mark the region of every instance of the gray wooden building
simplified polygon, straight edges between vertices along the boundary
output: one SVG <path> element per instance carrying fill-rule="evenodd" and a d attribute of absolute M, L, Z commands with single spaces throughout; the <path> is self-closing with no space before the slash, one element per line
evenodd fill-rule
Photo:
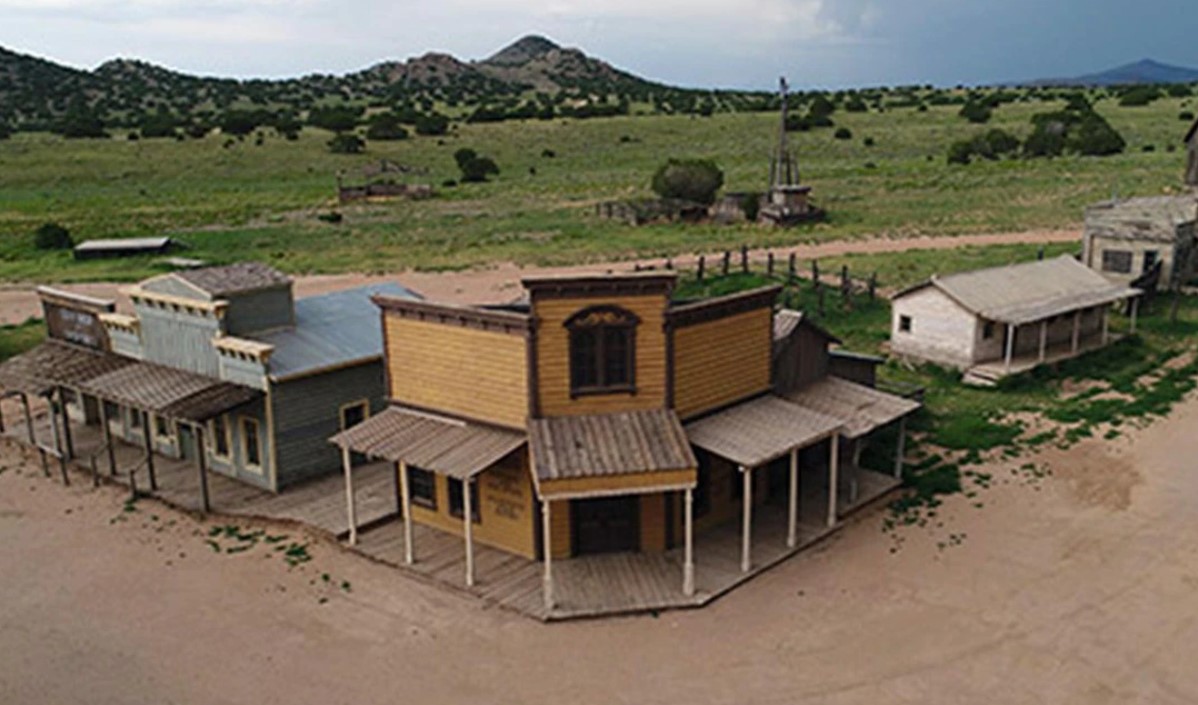
<path fill-rule="evenodd" d="M 149 279 L 122 291 L 132 301 L 132 314 L 105 312 L 99 315 L 112 352 L 121 357 L 256 391 L 249 401 L 206 419 L 201 433 L 156 414 L 145 419 L 134 405 L 109 401 L 104 415 L 113 435 L 140 445 L 148 432 L 156 452 L 167 456 L 193 459 L 202 451 L 211 470 L 275 493 L 300 481 L 337 469 L 339 458 L 323 439 L 381 410 L 384 401 L 383 346 L 377 311 L 369 298 L 377 293 L 409 298 L 416 295 L 398 284 L 380 284 L 295 300 L 289 277 L 258 262 L 174 272 Z M 83 409 L 74 412 L 86 421 Z"/>
<path fill-rule="evenodd" d="M 1159 286 L 1166 289 L 1175 283 L 1186 283 L 1194 277 L 1198 256 L 1198 198 L 1193 195 L 1180 195 L 1113 200 L 1096 204 L 1086 209 L 1083 242 L 1082 262 L 1115 283 L 1130 284 L 1160 264 Z"/>

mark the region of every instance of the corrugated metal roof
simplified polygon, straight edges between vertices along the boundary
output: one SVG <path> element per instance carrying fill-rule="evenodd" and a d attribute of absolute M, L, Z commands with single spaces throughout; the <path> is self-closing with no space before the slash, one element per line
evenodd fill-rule
<path fill-rule="evenodd" d="M 841 429 L 844 424 L 841 420 L 806 408 L 772 395 L 767 395 L 738 405 L 686 425 L 686 433 L 692 444 L 747 468 L 758 467 L 795 449 L 814 443 Z"/>
<path fill-rule="evenodd" d="M 175 272 L 170 275 L 181 279 L 214 297 L 219 297 L 242 292 L 289 284 L 292 280 L 280 271 L 261 262 L 241 262 L 230 265 L 215 266 Z"/>
<path fill-rule="evenodd" d="M 17 391 L 33 394 L 43 393 L 57 386 L 74 387 L 93 378 L 134 363 L 134 360 L 107 352 L 89 349 L 53 340 L 49 340 L 0 364 L 0 386 L 9 391 Z"/>
<path fill-rule="evenodd" d="M 171 237 L 148 237 L 146 238 L 104 239 L 89 240 L 75 246 L 75 251 L 98 251 L 145 250 L 159 250 L 171 244 Z"/>
<path fill-rule="evenodd" d="M 262 396 L 262 391 L 190 372 L 149 362 L 133 362 L 79 384 L 81 390 L 107 400 L 175 418 L 198 422 L 206 421 L 215 416 L 250 402 Z"/>
<path fill-rule="evenodd" d="M 821 414 L 841 420 L 845 425 L 844 435 L 849 438 L 858 438 L 899 419 L 919 409 L 921 405 L 917 402 L 880 391 L 836 377 L 827 377 L 786 396 L 787 400 Z"/>
<path fill-rule="evenodd" d="M 1067 254 L 1057 258 L 966 272 L 942 277 L 934 276 L 926 284 L 908 289 L 895 295 L 896 300 L 927 285 L 935 286 L 969 311 L 990 320 L 1017 325 L 1038 321 L 1056 315 L 1094 306 L 1106 304 L 1138 295 L 1138 290 L 1114 284 Z"/>
<path fill-rule="evenodd" d="M 439 417 L 399 407 L 392 407 L 330 438 L 332 443 L 369 456 L 393 462 L 400 462 L 459 479 L 467 479 L 491 466 L 524 444 L 527 438 L 521 433 Z"/>
<path fill-rule="evenodd" d="M 299 299 L 295 304 L 295 328 L 252 337 L 257 341 L 275 346 L 269 362 L 271 375 L 277 379 L 302 375 L 314 371 L 382 355 L 383 344 L 379 310 L 370 299 L 376 294 L 407 298 L 420 298 L 417 294 L 398 284 L 384 283 Z"/>
<path fill-rule="evenodd" d="M 697 465 L 689 443 L 676 414 L 671 410 L 647 410 L 627 412 L 535 419 L 529 422 L 529 440 L 535 474 L 539 480 L 553 480 L 693 469 Z"/>

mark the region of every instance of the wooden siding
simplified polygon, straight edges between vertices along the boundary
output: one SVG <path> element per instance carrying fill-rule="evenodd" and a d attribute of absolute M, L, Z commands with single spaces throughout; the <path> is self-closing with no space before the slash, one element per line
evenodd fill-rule
<path fill-rule="evenodd" d="M 688 418 L 770 389 L 772 317 L 770 308 L 761 308 L 721 319 L 678 329 L 674 334 L 675 407 L 681 418 Z"/>
<path fill-rule="evenodd" d="M 533 314 L 537 317 L 537 381 L 541 416 L 591 414 L 659 408 L 664 408 L 666 400 L 666 341 L 664 331 L 664 313 L 667 303 L 665 295 L 564 299 L 547 299 L 536 302 Z M 640 322 L 636 329 L 635 376 L 636 392 L 582 396 L 571 399 L 570 387 L 569 332 L 564 326 L 565 321 L 576 312 L 595 305 L 617 305 L 639 316 Z"/>
<path fill-rule="evenodd" d="M 474 541 L 532 559 L 537 558 L 537 534 L 540 530 L 535 498 L 528 470 L 526 452 L 521 449 L 478 475 L 474 486 L 479 495 L 478 501 L 480 520 L 474 523 L 472 531 Z M 454 516 L 449 511 L 449 478 L 436 474 L 437 506 L 435 510 L 417 505 L 412 506 L 413 521 L 437 528 L 460 537 L 464 536 L 462 517 Z M 419 545 L 416 545 L 417 556 L 419 560 Z M 553 511 L 559 510 L 555 504 Z"/>
<path fill-rule="evenodd" d="M 215 377 L 219 374 L 219 362 L 212 342 L 222 331 L 222 323 L 212 315 L 138 304 L 135 309 L 141 325 L 142 357 L 147 361 Z"/>
<path fill-rule="evenodd" d="M 567 500 L 551 501 L 551 522 L 550 531 L 551 555 L 553 559 L 568 558 L 572 555 L 573 540 L 572 529 L 571 503 Z"/>
<path fill-rule="evenodd" d="M 141 340 L 138 334 L 130 332 L 118 330 L 108 330 L 108 336 L 112 351 L 119 354 L 136 359 L 142 359 L 143 354 Z"/>
<path fill-rule="evenodd" d="M 639 506 L 640 549 L 644 552 L 660 552 L 666 550 L 667 546 L 666 505 L 666 493 L 661 493 L 642 495 L 640 499 Z"/>
<path fill-rule="evenodd" d="M 463 327 L 455 324 L 415 320 L 387 314 L 385 318 L 390 396 L 397 401 L 417 407 L 515 428 L 524 429 L 528 415 L 528 397 L 526 339 L 520 336 Z"/>
<path fill-rule="evenodd" d="M 774 368 L 775 387 L 781 394 L 797 390 L 829 375 L 829 339 L 804 321 L 780 345 Z"/>
<path fill-rule="evenodd" d="M 277 484 L 280 489 L 307 479 L 338 471 L 341 467 L 340 451 L 327 440 L 341 430 L 340 409 L 342 405 L 364 399 L 369 400 L 372 414 L 380 411 L 385 407 L 382 362 L 374 362 L 275 384 L 271 390 L 278 461 Z"/>
<path fill-rule="evenodd" d="M 613 476 L 584 477 L 553 480 L 542 479 L 539 483 L 540 494 L 544 497 L 564 497 L 603 494 L 635 493 L 639 490 L 650 490 L 656 487 L 677 487 L 695 483 L 695 471 L 691 469 L 683 470 L 629 474 Z"/>
<path fill-rule="evenodd" d="M 273 481 L 274 477 L 271 466 L 273 440 L 269 434 L 265 410 L 265 401 L 261 399 L 245 407 L 224 415 L 229 434 L 230 454 L 228 458 L 219 458 L 212 453 L 213 442 L 210 424 L 204 427 L 204 443 L 207 448 L 209 468 L 215 473 L 231 477 L 261 488 L 277 492 L 279 488 Z M 245 462 L 241 425 L 242 417 L 254 419 L 258 422 L 259 436 L 261 444 L 261 471 L 248 470 Z"/>

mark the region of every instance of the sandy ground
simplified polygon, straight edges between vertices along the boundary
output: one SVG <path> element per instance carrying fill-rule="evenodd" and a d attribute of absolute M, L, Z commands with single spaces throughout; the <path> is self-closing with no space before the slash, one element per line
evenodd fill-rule
<path fill-rule="evenodd" d="M 634 261 L 547 268 L 523 267 L 508 263 L 484 269 L 448 272 L 405 272 L 387 275 L 363 275 L 359 274 L 302 276 L 296 278 L 295 293 L 301 297 L 382 281 L 399 281 L 430 299 L 454 303 L 506 303 L 520 295 L 519 281 L 522 276 L 597 272 L 633 269 Z M 1031 231 L 1030 232 L 946 237 L 922 237 L 898 239 L 880 238 L 831 242 L 771 249 L 782 263 L 793 251 L 800 260 L 859 253 L 863 254 L 917 250 L 952 249 L 966 245 L 1033 244 L 1080 241 L 1080 231 Z M 32 285 L 8 285 L 0 288 L 0 324 L 14 324 L 42 314 Z M 109 283 L 90 283 L 64 286 L 69 290 L 97 297 L 117 299 L 119 308 L 127 308 L 128 301 L 118 293 L 121 285 Z M 692 266 L 697 259 L 696 254 L 674 258 L 678 266 Z M 767 250 L 750 252 L 752 260 L 765 260 Z M 641 263 L 660 266 L 665 261 L 659 258 Z M 713 253 L 708 255 L 709 266 L 717 262 L 718 255 Z"/>
<path fill-rule="evenodd" d="M 901 543 L 881 530 L 881 513 L 867 516 L 818 549 L 802 554 L 702 610 L 546 626 L 437 589 L 319 541 L 311 545 L 312 562 L 290 569 L 264 544 L 239 554 L 216 554 L 205 542 L 208 526 L 144 500 L 134 512 L 122 512 L 123 492 L 77 484 L 69 489 L 20 464 L 12 449 L 0 457 L 0 702 L 7 703 L 636 703 L 1079 703 L 1198 703 L 1198 479 L 1193 472 L 1198 449 L 1198 399 L 1190 399 L 1164 421 L 1113 442 L 1092 441 L 1042 457 L 1054 470 L 1043 478 L 1013 471 L 1022 461 L 993 465 L 993 488 L 950 498 L 937 519 L 944 525 L 903 529 Z"/>

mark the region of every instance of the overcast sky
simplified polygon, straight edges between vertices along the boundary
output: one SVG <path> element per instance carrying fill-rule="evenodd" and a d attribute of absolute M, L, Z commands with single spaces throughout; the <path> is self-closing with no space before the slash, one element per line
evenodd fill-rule
<path fill-rule="evenodd" d="M 891 85 L 908 83 L 971 84 L 1087 73 L 1144 58 L 1198 67 L 1198 7 L 1190 0 L 702 0 L 0 0 L 0 46 L 75 66 L 90 67 L 115 56 L 138 58 L 189 73 L 244 77 L 270 77 L 350 72 L 385 59 L 401 59 L 431 51 L 449 52 L 463 59 L 482 59 L 523 34 L 540 33 L 565 46 L 575 46 L 634 73 L 672 84 L 702 87 L 770 88 L 783 73 L 798 87 Z"/>

